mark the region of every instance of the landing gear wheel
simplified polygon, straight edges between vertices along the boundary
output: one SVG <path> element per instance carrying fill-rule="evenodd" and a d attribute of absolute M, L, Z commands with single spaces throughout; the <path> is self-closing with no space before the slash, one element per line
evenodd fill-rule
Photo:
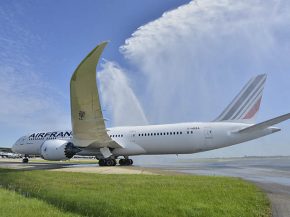
<path fill-rule="evenodd" d="M 126 165 L 125 164 L 125 159 L 120 159 L 119 162 L 120 166 Z"/>
<path fill-rule="evenodd" d="M 28 163 L 29 161 L 29 159 L 27 158 L 23 158 L 22 161 L 22 163 Z"/>
<path fill-rule="evenodd" d="M 133 160 L 131 159 L 120 159 L 119 162 L 120 166 L 128 166 L 133 164 Z"/>
<path fill-rule="evenodd" d="M 100 159 L 99 162 L 99 166 L 104 166 L 105 164 L 104 160 L 105 161 L 104 159 Z"/>
<path fill-rule="evenodd" d="M 114 159 L 100 159 L 99 162 L 99 166 L 115 166 L 116 164 L 116 160 Z"/>
<path fill-rule="evenodd" d="M 116 166 L 117 163 L 115 159 L 112 159 L 113 163 L 112 167 L 113 166 Z"/>
<path fill-rule="evenodd" d="M 107 159 L 106 162 L 106 166 L 113 166 L 114 163 L 112 159 Z"/>

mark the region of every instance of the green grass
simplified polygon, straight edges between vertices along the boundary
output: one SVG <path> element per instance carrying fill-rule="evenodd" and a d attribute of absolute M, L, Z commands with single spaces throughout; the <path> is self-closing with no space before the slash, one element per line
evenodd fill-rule
<path fill-rule="evenodd" d="M 13 217 L 17 216 L 26 217 L 40 217 L 38 216 L 47 217 L 76 217 L 81 216 L 71 213 L 66 213 L 60 210 L 53 206 L 48 204 L 43 201 L 32 198 L 28 198 L 24 197 L 13 191 L 10 191 L 0 188 L 0 216 L 3 217 Z"/>
<path fill-rule="evenodd" d="M 207 217 L 212 216 L 247 216 L 252 217 L 257 216 L 266 217 L 270 216 L 270 204 L 264 193 L 252 184 L 239 179 L 222 177 L 193 176 L 137 175 L 109 175 L 78 173 L 52 172 L 50 171 L 24 171 L 6 170 L 2 169 L 0 172 L 0 184 L 8 189 L 15 190 L 29 197 L 40 199 L 64 211 L 68 211 L 85 216 L 119 216 L 176 216 L 180 217 L 185 216 L 203 216 Z"/>

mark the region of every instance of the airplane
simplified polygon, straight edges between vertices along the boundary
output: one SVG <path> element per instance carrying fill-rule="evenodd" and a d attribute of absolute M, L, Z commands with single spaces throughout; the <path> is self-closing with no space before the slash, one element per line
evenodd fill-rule
<path fill-rule="evenodd" d="M 16 159 L 14 158 L 19 158 L 22 156 L 18 154 L 16 154 L 11 152 L 11 148 L 5 148 L 7 147 L 3 148 L 5 147 L 1 148 L 0 149 L 0 157 L 3 158 L 11 158 Z"/>
<path fill-rule="evenodd" d="M 99 97 L 96 79 L 96 67 L 107 42 L 103 42 L 97 46 L 87 55 L 74 72 L 70 81 L 70 98 L 72 131 L 41 132 L 29 134 L 18 139 L 12 147 L 12 152 L 24 155 L 23 162 L 27 164 L 29 155 L 40 155 L 43 159 L 54 161 L 67 160 L 71 158 L 75 155 L 94 156 L 98 159 L 99 166 L 115 166 L 119 157 L 119 166 L 127 166 L 133 164 L 133 160 L 129 156 L 144 155 L 189 154 L 206 151 L 230 146 L 252 140 L 280 131 L 281 129 L 272 126 L 290 118 L 290 113 L 256 124 L 255 123 L 255 118 L 259 110 L 266 79 L 266 74 L 257 75 L 248 82 L 239 93 L 225 109 L 215 120 L 208 122 L 193 122 L 172 124 L 156 125 L 115 127 L 106 128 Z"/>
<path fill-rule="evenodd" d="M 22 156 L 14 153 L 10 153 L 0 152 L 0 157 L 3 158 L 10 158 L 14 159 L 19 158 Z"/>

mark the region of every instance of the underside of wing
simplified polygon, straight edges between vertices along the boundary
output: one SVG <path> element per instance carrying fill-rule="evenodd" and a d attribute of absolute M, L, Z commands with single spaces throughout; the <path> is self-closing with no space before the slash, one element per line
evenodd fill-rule
<path fill-rule="evenodd" d="M 72 125 L 73 137 L 77 142 L 78 146 L 83 147 L 91 146 L 96 148 L 107 147 L 115 148 L 120 146 L 109 137 L 106 129 L 103 116 L 99 98 L 99 95 L 96 82 L 96 67 L 103 50 L 107 44 L 107 42 L 103 42 L 91 51 L 87 56 L 80 64 L 77 68 L 72 76 L 70 83 L 71 111 L 71 117 Z"/>

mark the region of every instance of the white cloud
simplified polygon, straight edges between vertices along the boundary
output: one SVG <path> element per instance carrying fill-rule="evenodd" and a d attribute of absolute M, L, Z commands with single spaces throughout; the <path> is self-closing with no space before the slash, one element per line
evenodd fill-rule
<path fill-rule="evenodd" d="M 45 83 L 38 74 L 25 69 L 20 72 L 19 69 L 8 66 L 0 66 L 0 99 L 1 103 L 0 112 L 0 124 L 11 126 L 39 130 L 52 129 L 53 126 L 55 130 L 59 127 L 69 126 L 69 124 L 65 124 L 63 120 L 67 120 L 67 116 L 58 101 L 62 101 L 62 96 L 58 95 L 58 93 L 51 88 L 49 84 Z"/>

